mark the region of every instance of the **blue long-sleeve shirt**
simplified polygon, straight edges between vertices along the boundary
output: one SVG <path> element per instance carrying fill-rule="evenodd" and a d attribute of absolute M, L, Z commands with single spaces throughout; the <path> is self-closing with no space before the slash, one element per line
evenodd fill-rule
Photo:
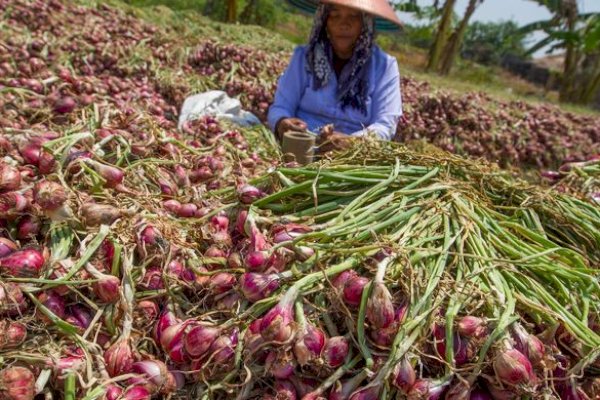
<path fill-rule="evenodd" d="M 400 89 L 400 77 L 396 59 L 375 46 L 368 67 L 367 75 L 369 85 L 366 106 L 367 111 L 366 115 L 360 111 L 349 106 L 343 109 L 336 96 L 337 88 L 337 80 L 334 73 L 327 85 L 317 90 L 313 90 L 313 77 L 306 67 L 306 46 L 300 46 L 295 49 L 288 67 L 279 80 L 274 101 L 268 112 L 268 122 L 273 131 L 277 122 L 283 118 L 296 117 L 307 123 L 309 131 L 317 132 L 325 125 L 334 123 L 334 130 L 353 136 L 362 136 L 368 131 L 375 132 L 381 139 L 390 140 L 395 134 L 398 121 L 402 114 L 402 105 Z"/>

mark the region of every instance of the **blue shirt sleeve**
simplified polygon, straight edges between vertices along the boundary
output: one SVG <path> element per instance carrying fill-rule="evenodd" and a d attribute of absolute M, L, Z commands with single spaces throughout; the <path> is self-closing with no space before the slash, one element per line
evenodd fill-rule
<path fill-rule="evenodd" d="M 280 119 L 284 118 L 295 117 L 300 101 L 305 89 L 307 80 L 304 56 L 305 53 L 304 48 L 299 46 L 295 49 L 290 62 L 287 68 L 279 79 L 273 102 L 269 110 L 267 119 L 271 129 L 274 130 L 277 123 Z"/>
<path fill-rule="evenodd" d="M 373 132 L 380 138 L 384 140 L 391 140 L 395 135 L 398 123 L 402 113 L 402 102 L 400 88 L 400 77 L 397 60 L 390 57 L 387 67 L 382 77 L 376 83 L 372 99 L 372 106 L 373 114 L 371 124 L 364 129 L 350 134 L 353 136 L 362 136 L 369 132 Z"/>

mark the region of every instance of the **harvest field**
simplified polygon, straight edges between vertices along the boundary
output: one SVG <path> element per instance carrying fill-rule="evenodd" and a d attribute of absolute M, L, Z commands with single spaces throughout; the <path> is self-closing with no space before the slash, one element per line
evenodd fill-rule
<path fill-rule="evenodd" d="M 278 78 L 289 58 L 291 45 L 256 28 L 204 25 L 187 30 L 169 20 L 159 8 L 149 24 L 146 15 L 116 1 L 75 3 L 67 0 L 0 0 L 0 400 L 67 399 L 411 399 L 600 399 L 600 283 L 600 117 L 562 111 L 558 106 L 499 100 L 484 94 L 434 90 L 427 82 L 404 77 L 402 87 L 405 115 L 396 135 L 399 143 L 362 139 L 346 151 L 327 155 L 308 167 L 283 162 L 278 144 L 265 126 L 243 128 L 208 116 L 177 127 L 178 113 L 186 96 L 211 89 L 224 89 L 264 121 Z M 540 182 L 531 184 L 532 170 Z"/>

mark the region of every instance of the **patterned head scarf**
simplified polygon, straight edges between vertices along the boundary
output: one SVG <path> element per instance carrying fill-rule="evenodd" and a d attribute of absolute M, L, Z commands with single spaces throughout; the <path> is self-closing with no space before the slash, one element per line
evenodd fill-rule
<path fill-rule="evenodd" d="M 363 12 L 362 29 L 354 49 L 352 57 L 343 69 L 338 79 L 337 92 L 338 101 L 340 101 L 343 109 L 350 106 L 366 114 L 366 104 L 368 85 L 366 76 L 367 64 L 372 54 L 374 39 L 374 18 Z M 326 25 L 331 6 L 320 3 L 316 12 L 307 52 L 307 68 L 314 76 L 313 88 L 316 90 L 327 85 L 333 73 L 333 50 L 326 31 Z"/>

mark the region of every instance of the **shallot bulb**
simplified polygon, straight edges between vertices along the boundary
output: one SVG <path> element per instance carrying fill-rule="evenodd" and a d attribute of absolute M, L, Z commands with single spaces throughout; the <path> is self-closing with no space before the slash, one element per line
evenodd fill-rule
<path fill-rule="evenodd" d="M 441 399 L 443 394 L 447 388 L 450 382 L 444 382 L 436 381 L 428 379 L 419 379 L 413 385 L 408 393 L 408 399 L 413 400 L 419 400 L 423 399 L 432 400 L 437 400 Z"/>
<path fill-rule="evenodd" d="M 345 359 L 349 352 L 349 345 L 347 339 L 342 336 L 335 336 L 337 337 L 332 337 L 327 340 L 323 350 L 322 356 L 326 364 L 332 368 L 336 368 L 340 366 L 344 363 Z"/>
<path fill-rule="evenodd" d="M 110 225 L 111 224 L 118 219 L 123 215 L 122 211 L 112 206 L 103 204 L 91 203 L 85 203 L 81 208 L 82 216 L 88 226 Z"/>
<path fill-rule="evenodd" d="M 534 382 L 536 378 L 530 360 L 522 353 L 516 349 L 512 348 L 512 349 L 509 348 L 499 353 L 494 360 L 493 365 L 494 370 L 499 379 L 504 383 L 508 385 L 526 385 Z"/>
<path fill-rule="evenodd" d="M 277 305 L 270 310 L 261 320 L 260 329 L 261 336 L 267 341 L 286 342 L 293 334 L 293 325 L 292 327 L 294 313 L 292 308 L 297 294 L 290 289 Z"/>
<path fill-rule="evenodd" d="M 12 253 L 18 249 L 18 245 L 9 239 L 0 237 L 0 258 L 4 257 Z"/>
<path fill-rule="evenodd" d="M 42 180 L 37 183 L 34 187 L 33 195 L 34 203 L 38 205 L 43 211 L 53 211 L 64 205 L 67 200 L 67 195 L 64 187 L 60 184 L 52 181 Z"/>
<path fill-rule="evenodd" d="M 54 104 L 53 109 L 57 114 L 66 114 L 70 113 L 74 110 L 77 105 L 76 101 L 71 97 L 67 96 L 66 97 L 62 97 L 57 100 Z"/>
<path fill-rule="evenodd" d="M 407 394 L 416 381 L 416 373 L 413 367 L 406 357 L 403 357 L 394 368 L 392 384 L 399 389 L 402 393 Z"/>
<path fill-rule="evenodd" d="M 185 350 L 192 358 L 198 358 L 202 356 L 207 352 L 219 335 L 219 329 L 213 327 L 201 325 L 196 325 L 186 333 L 183 339 Z"/>
<path fill-rule="evenodd" d="M 515 334 L 515 347 L 529 359 L 534 366 L 541 366 L 545 353 L 545 349 L 544 345 L 540 339 L 534 335 L 527 332 L 522 325 L 517 323 L 513 325 L 513 330 Z"/>
<path fill-rule="evenodd" d="M 273 292 L 279 288 L 279 279 L 278 275 L 274 274 L 248 273 L 243 273 L 239 279 L 239 285 L 242 292 L 246 298 L 251 302 L 255 302 L 270 296 Z"/>
<path fill-rule="evenodd" d="M 145 360 L 134 363 L 131 368 L 132 373 L 141 375 L 138 377 L 130 379 L 130 383 L 144 387 L 152 393 L 168 394 L 176 390 L 176 382 L 174 377 L 163 362 L 156 360 Z"/>
<path fill-rule="evenodd" d="M 365 287 L 369 282 L 369 279 L 361 276 L 357 276 L 351 278 L 345 283 L 343 291 L 343 298 L 346 303 L 350 306 L 354 307 L 358 307 L 361 301 L 363 291 Z"/>
<path fill-rule="evenodd" d="M 33 400 L 36 393 L 35 386 L 35 378 L 32 372 L 26 368 L 18 366 L 13 366 L 0 371 L 0 399 L 7 400 Z"/>
<path fill-rule="evenodd" d="M 107 349 L 104 354 L 104 360 L 106 365 L 106 369 L 109 375 L 112 377 L 125 374 L 130 372 L 135 361 L 134 353 L 128 339 L 120 339 Z"/>
<path fill-rule="evenodd" d="M 11 191 L 19 189 L 21 185 L 21 176 L 18 169 L 6 163 L 0 161 L 0 192 Z"/>
<path fill-rule="evenodd" d="M 238 187 L 238 195 L 242 203 L 246 204 L 250 204 L 264 196 L 264 193 L 259 189 L 251 185 L 245 184 Z"/>
<path fill-rule="evenodd" d="M 366 316 L 369 322 L 376 328 L 381 328 L 381 329 L 389 327 L 394 321 L 395 317 L 395 312 L 391 294 L 383 282 L 375 282 L 370 296 L 367 303 Z"/>
<path fill-rule="evenodd" d="M 31 248 L 16 251 L 0 259 L 0 273 L 14 277 L 24 278 L 31 277 L 38 277 L 41 275 L 42 269 L 45 263 L 45 259 L 43 253 L 39 250 Z"/>
<path fill-rule="evenodd" d="M 121 400 L 151 400 L 152 394 L 146 387 L 142 386 L 132 386 L 125 391 L 120 399 Z"/>
<path fill-rule="evenodd" d="M 360 389 L 355 392 L 350 396 L 349 400 L 378 400 L 379 398 L 379 394 L 380 388 L 371 386 L 372 387 L 367 387 Z"/>
<path fill-rule="evenodd" d="M 16 315 L 23 311 L 27 308 L 27 303 L 24 295 L 19 285 L 11 282 L 4 283 L 0 280 L 0 316 L 9 316 Z"/>
<path fill-rule="evenodd" d="M 463 336 L 468 337 L 483 338 L 486 334 L 486 321 L 482 318 L 471 316 L 466 316 L 461 318 L 458 322 L 457 327 L 458 333 Z"/>
<path fill-rule="evenodd" d="M 27 334 L 27 328 L 22 323 L 18 322 L 13 322 L 5 320 L 0 322 L 0 350 L 12 349 L 16 348 L 24 342 L 26 338 Z"/>
<path fill-rule="evenodd" d="M 320 357 L 325 345 L 326 336 L 324 332 L 309 322 L 306 322 L 303 331 L 299 333 L 298 337 L 294 345 L 294 353 L 299 364 L 303 366 Z"/>

